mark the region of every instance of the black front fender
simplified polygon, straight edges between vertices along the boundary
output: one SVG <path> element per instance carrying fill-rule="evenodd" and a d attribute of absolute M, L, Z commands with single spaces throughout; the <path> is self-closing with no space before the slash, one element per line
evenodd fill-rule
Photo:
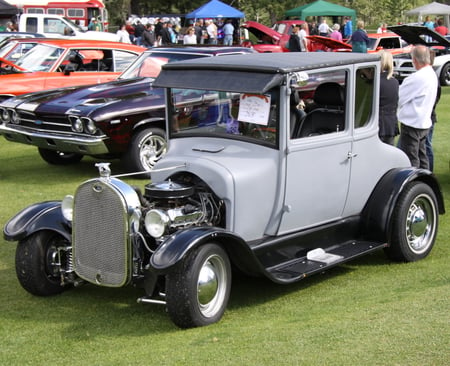
<path fill-rule="evenodd" d="M 150 263 L 154 270 L 161 272 L 165 272 L 175 265 L 181 260 L 193 249 L 207 242 L 215 242 L 220 244 L 230 257 L 233 264 L 249 273 L 253 273 L 257 274 L 262 272 L 261 267 L 254 254 L 245 241 L 240 237 L 234 233 L 217 227 L 197 227 L 177 232 L 165 241 L 155 252 L 151 258 Z"/>
<path fill-rule="evenodd" d="M 367 239 L 386 241 L 389 236 L 390 225 L 391 219 L 395 205 L 401 193 L 408 183 L 415 181 L 420 181 L 428 185 L 434 191 L 437 200 L 439 213 L 444 215 L 445 211 L 443 196 L 438 181 L 430 171 L 411 167 L 412 168 L 394 169 L 384 175 L 375 188 L 363 212 L 364 229 L 365 231 L 364 235 Z"/>
<path fill-rule="evenodd" d="M 59 233 L 70 242 L 71 240 L 71 224 L 63 217 L 61 209 L 61 201 L 48 201 L 31 205 L 22 210 L 9 220 L 6 224 L 3 231 L 5 239 L 11 241 L 18 241 L 38 231 L 45 230 L 51 230 Z"/>

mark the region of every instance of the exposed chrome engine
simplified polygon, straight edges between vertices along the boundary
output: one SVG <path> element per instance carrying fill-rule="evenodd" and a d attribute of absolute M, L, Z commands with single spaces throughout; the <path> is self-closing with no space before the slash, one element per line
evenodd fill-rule
<path fill-rule="evenodd" d="M 150 235 L 156 238 L 160 238 L 177 230 L 197 225 L 218 225 L 221 220 L 221 209 L 222 203 L 209 191 L 205 185 L 197 184 L 193 185 L 170 180 L 165 182 L 155 183 L 148 184 L 145 188 L 144 198 L 148 201 L 148 210 L 145 215 L 145 224 Z M 158 223 L 165 227 L 155 227 Z"/>
<path fill-rule="evenodd" d="M 100 177 L 84 182 L 77 190 L 75 197 L 68 197 L 67 202 L 63 201 L 62 208 L 67 219 L 72 221 L 72 260 L 75 272 L 82 279 L 100 286 L 119 287 L 145 279 L 149 275 L 146 270 L 153 253 L 167 236 L 179 230 L 194 226 L 223 226 L 222 220 L 224 207 L 223 202 L 217 198 L 207 185 L 196 177 L 188 174 L 175 176 L 169 181 L 147 184 L 143 194 L 139 188 L 134 188 L 120 180 L 111 176 L 108 164 L 98 164 Z"/>

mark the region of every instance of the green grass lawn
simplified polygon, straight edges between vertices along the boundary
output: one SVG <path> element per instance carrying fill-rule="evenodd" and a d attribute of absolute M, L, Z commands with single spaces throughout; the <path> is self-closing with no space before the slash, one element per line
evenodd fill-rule
<path fill-rule="evenodd" d="M 172 324 L 163 306 L 137 304 L 135 299 L 143 294 L 135 288 L 109 289 L 86 285 L 55 297 L 45 298 L 34 297 L 23 290 L 16 279 L 14 266 L 15 244 L 0 239 L 0 365 L 210 365 L 373 365 L 438 366 L 450 364 L 450 224 L 447 216 L 441 216 L 439 234 L 434 250 L 424 261 L 406 264 L 392 263 L 380 252 L 296 284 L 287 286 L 276 285 L 263 279 L 234 278 L 230 303 L 221 322 L 206 327 L 181 331 Z M 84 159 L 79 165 L 67 167 L 49 166 L 40 159 L 35 148 L 6 142 L 2 137 L 0 141 L 0 227 L 20 209 L 35 202 L 62 198 L 66 194 L 72 194 L 81 181 L 98 175 L 92 159 Z M 438 123 L 435 130 L 435 172 L 440 181 L 448 211 L 450 192 L 450 88 L 446 87 L 438 107 Z M 113 172 L 118 170 L 118 163 L 113 163 Z M 132 181 L 142 186 L 145 181 Z"/>

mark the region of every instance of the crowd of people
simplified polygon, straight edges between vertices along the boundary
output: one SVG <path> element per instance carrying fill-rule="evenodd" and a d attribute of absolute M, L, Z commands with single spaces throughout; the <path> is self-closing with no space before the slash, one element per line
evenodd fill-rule
<path fill-rule="evenodd" d="M 133 23 L 130 21 L 126 21 L 117 32 L 121 42 L 137 44 L 148 48 L 158 46 L 168 46 L 179 43 L 195 45 L 196 44 L 218 44 L 230 46 L 234 43 L 237 38 L 237 25 L 234 19 L 199 19 L 190 22 L 189 26 L 184 30 L 178 21 L 168 18 L 160 18 L 156 17 L 148 20 L 146 24 L 142 24 L 141 20 L 137 20 Z"/>

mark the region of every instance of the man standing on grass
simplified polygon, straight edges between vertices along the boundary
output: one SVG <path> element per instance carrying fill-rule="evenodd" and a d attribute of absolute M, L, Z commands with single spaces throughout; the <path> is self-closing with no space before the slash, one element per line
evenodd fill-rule
<path fill-rule="evenodd" d="M 399 96 L 398 111 L 397 115 L 401 125 L 400 132 L 399 148 L 403 150 L 409 158 L 412 166 L 427 169 L 429 169 L 429 162 L 426 150 L 426 141 L 429 129 L 432 125 L 431 117 L 436 98 L 438 87 L 438 82 L 436 74 L 431 65 L 430 52 L 427 46 L 419 45 L 413 48 L 411 52 L 412 61 L 417 71 L 406 78 L 400 86 L 399 91 Z"/>

